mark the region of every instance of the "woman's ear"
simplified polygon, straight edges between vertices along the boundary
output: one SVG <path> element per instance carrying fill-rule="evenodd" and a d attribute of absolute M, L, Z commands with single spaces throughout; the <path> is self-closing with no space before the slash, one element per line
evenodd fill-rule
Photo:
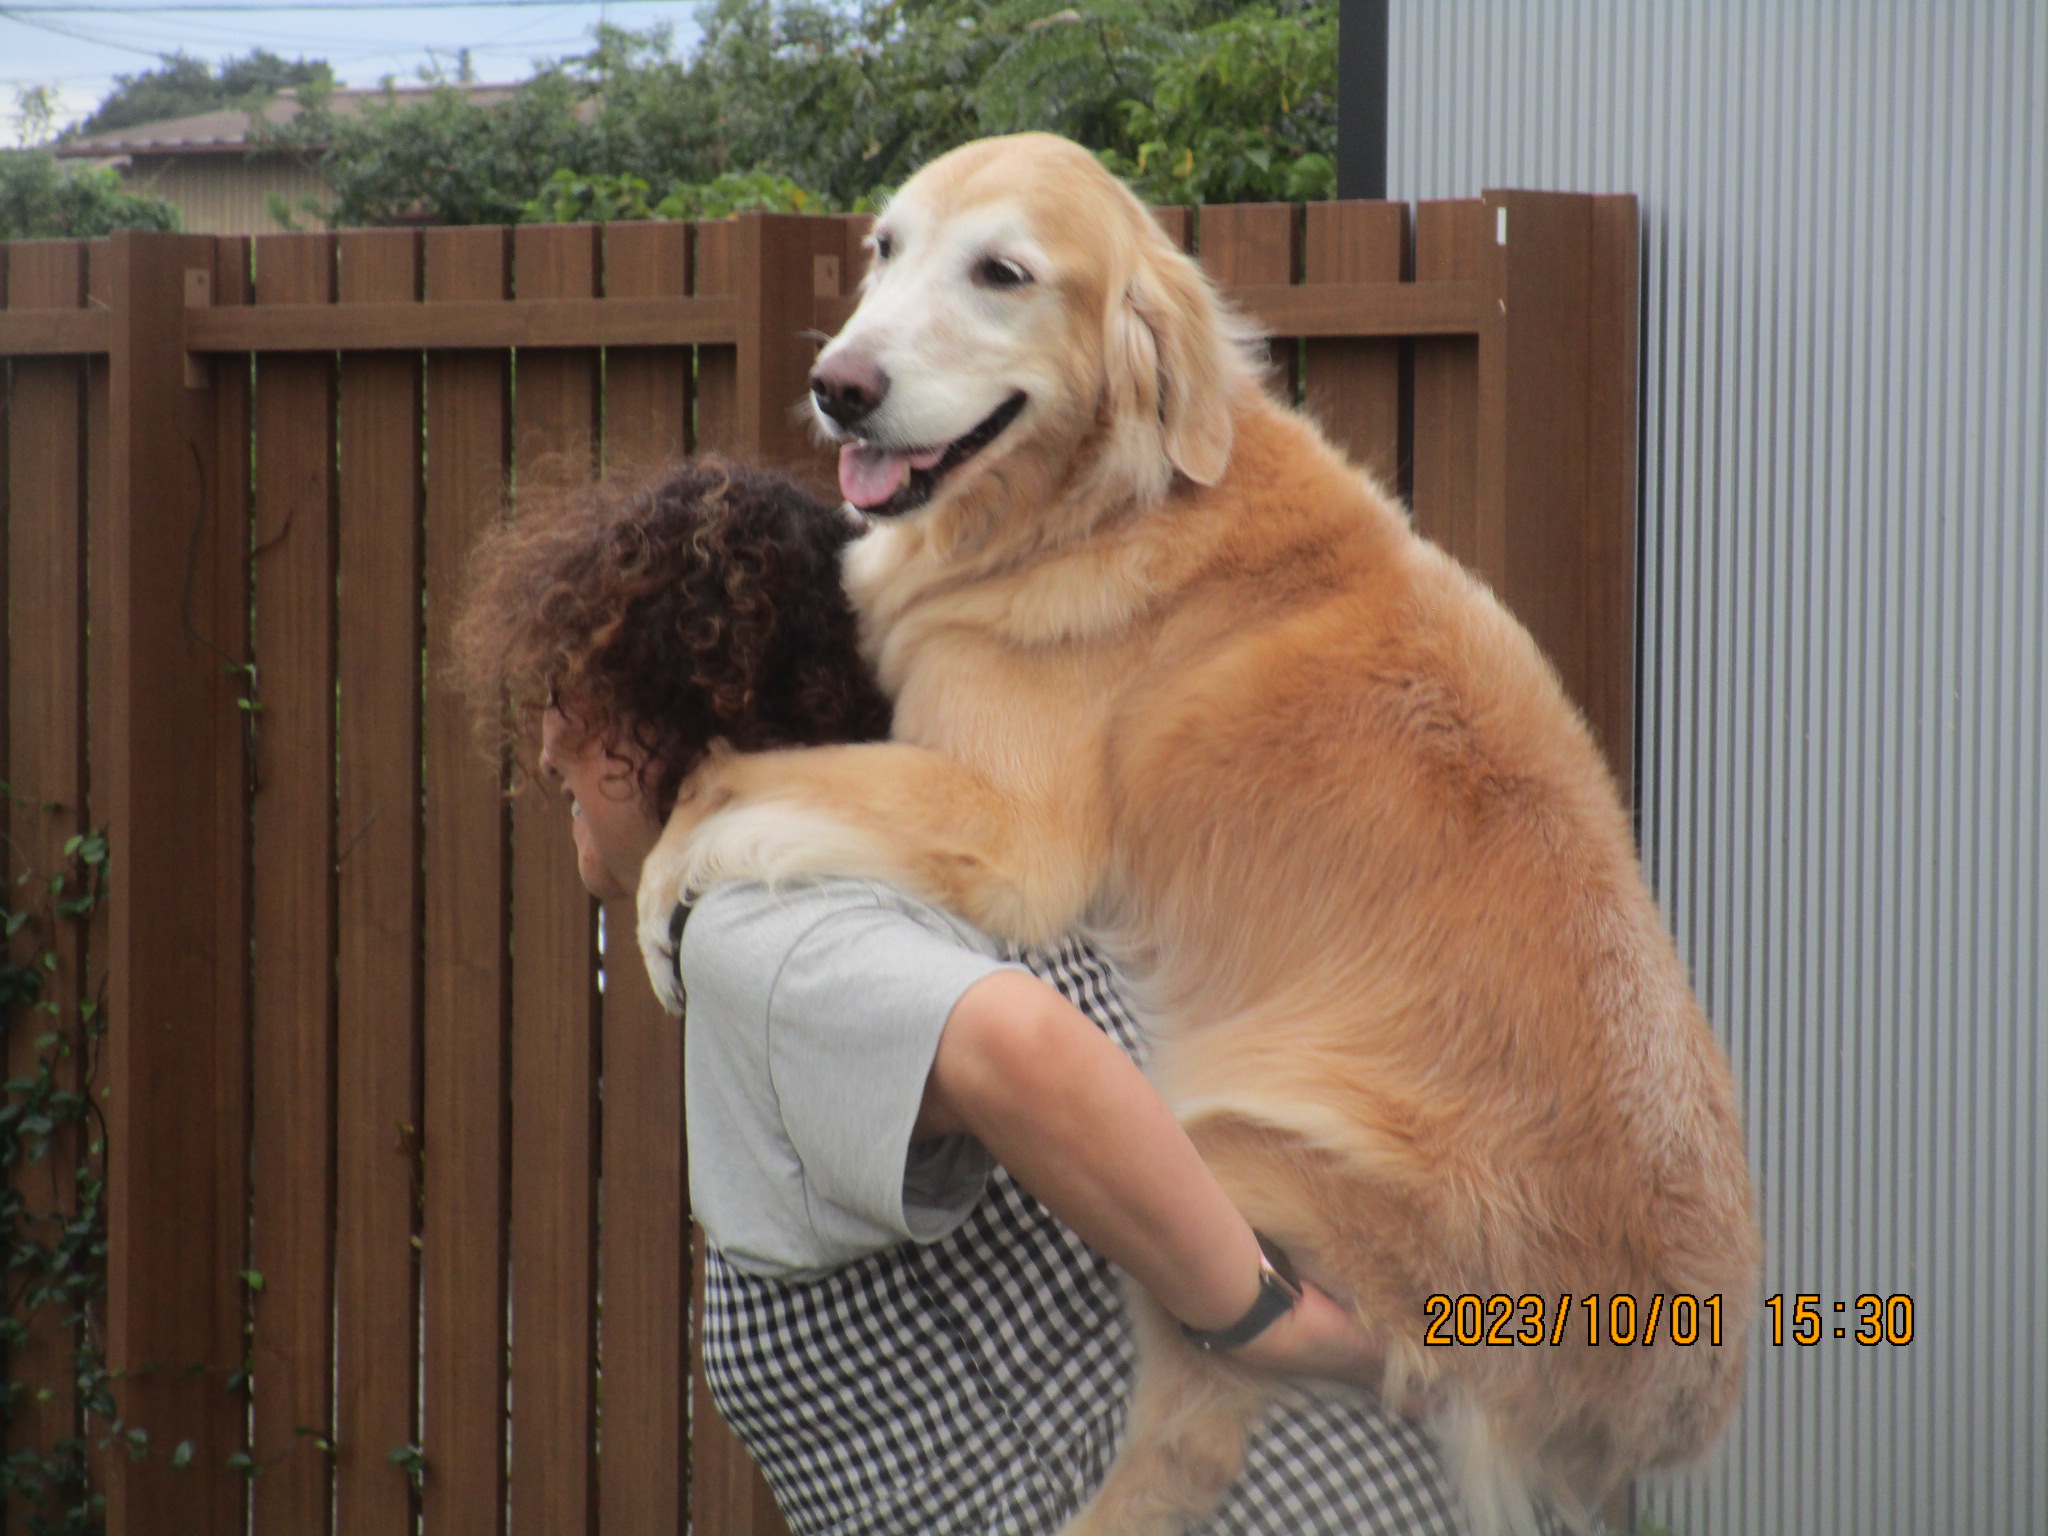
<path fill-rule="evenodd" d="M 1125 363 L 1135 370 L 1151 367 L 1153 378 L 1134 377 L 1139 401 L 1156 401 L 1165 453 L 1176 470 L 1199 484 L 1212 485 L 1221 479 L 1229 460 L 1233 439 L 1232 399 L 1247 373 L 1234 330 L 1198 267 L 1163 245 L 1149 240 L 1140 243 L 1135 270 L 1126 288 L 1119 319 L 1126 334 Z"/>

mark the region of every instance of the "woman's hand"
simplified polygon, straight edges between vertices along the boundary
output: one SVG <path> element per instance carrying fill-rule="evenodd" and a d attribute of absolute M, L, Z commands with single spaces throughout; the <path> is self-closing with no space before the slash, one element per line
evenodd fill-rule
<path fill-rule="evenodd" d="M 1250 1341 L 1224 1357 L 1277 1373 L 1348 1381 L 1378 1389 L 1384 1373 L 1385 1351 L 1381 1341 L 1361 1328 L 1348 1310 L 1312 1284 L 1303 1282 L 1303 1295 L 1294 1307 Z"/>

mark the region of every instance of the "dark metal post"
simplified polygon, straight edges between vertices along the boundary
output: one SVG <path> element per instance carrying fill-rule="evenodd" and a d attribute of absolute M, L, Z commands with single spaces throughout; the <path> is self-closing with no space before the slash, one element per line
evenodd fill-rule
<path fill-rule="evenodd" d="M 1387 171 L 1389 0 L 1340 0 L 1337 75 L 1338 116 L 1337 195 L 1343 199 L 1383 199 L 1386 195 Z"/>

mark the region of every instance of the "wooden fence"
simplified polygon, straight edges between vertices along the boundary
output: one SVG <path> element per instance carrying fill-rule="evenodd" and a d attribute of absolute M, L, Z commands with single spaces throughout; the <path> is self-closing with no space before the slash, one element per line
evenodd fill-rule
<path fill-rule="evenodd" d="M 112 1533 L 447 1533 L 731 1533 L 780 1529 L 761 1488 L 696 1391 L 694 1478 L 680 1031 L 654 1007 L 619 911 L 609 969 L 556 805 L 506 797 L 437 676 L 465 549 L 501 508 L 504 483 L 544 459 L 584 477 L 702 448 L 776 460 L 830 478 L 796 413 L 816 344 L 851 311 L 864 220 L 750 215 L 728 222 L 224 237 L 145 234 L 0 247 L 6 625 L 0 746 L 15 867 L 52 868 L 68 834 L 103 826 L 113 848 L 110 900 L 60 957 L 62 984 L 103 993 L 108 1031 L 99 1071 L 111 1237 L 103 1336 L 127 1414 L 156 1449 L 100 1461 Z M 1276 342 L 1276 374 L 1350 450 L 1410 495 L 1418 524 L 1484 575 L 1545 643 L 1627 784 L 1632 728 L 1637 231 L 1634 199 L 1492 191 L 1470 202 L 1214 207 L 1159 215 Z M 33 1394 L 12 1428 L 17 1446 L 44 1444 L 78 1425 L 65 1337 L 41 1317 L 8 1368 Z M 33 1207 L 63 1206 L 68 1149 L 21 1178 Z M 10 1072 L 29 1060 L 33 1031 L 14 1030 Z M 403 1448 L 424 1452 L 417 1488 Z"/>

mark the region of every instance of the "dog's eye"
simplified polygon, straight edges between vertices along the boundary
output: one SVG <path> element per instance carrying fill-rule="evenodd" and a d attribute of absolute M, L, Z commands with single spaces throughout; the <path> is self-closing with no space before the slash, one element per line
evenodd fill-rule
<path fill-rule="evenodd" d="M 1017 262 L 1004 258 L 991 256 L 983 259 L 975 268 L 974 279 L 978 285 L 992 288 L 1009 289 L 1025 286 L 1033 281 L 1031 273 Z"/>
<path fill-rule="evenodd" d="M 892 237 L 888 233 L 877 231 L 873 237 L 873 249 L 875 257 L 878 261 L 886 261 L 892 253 L 893 245 Z"/>

